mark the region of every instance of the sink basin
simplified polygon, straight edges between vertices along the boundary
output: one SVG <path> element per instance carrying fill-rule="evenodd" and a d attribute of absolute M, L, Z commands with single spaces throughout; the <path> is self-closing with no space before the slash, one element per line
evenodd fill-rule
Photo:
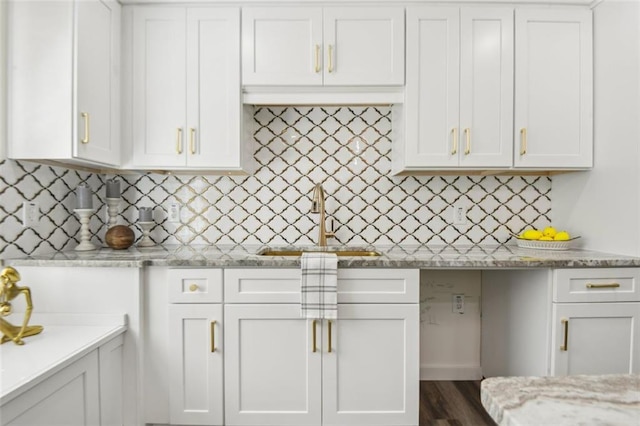
<path fill-rule="evenodd" d="M 334 247 L 318 248 L 313 247 L 309 248 L 265 248 L 256 253 L 261 256 L 294 256 L 292 257 L 300 256 L 304 253 L 313 252 L 334 253 L 338 256 L 343 257 L 370 257 L 381 256 L 380 252 L 374 250 L 357 248 L 339 247 Z"/>

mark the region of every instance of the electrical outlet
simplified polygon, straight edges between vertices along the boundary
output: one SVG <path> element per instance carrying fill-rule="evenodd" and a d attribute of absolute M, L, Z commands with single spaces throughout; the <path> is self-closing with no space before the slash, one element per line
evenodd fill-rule
<path fill-rule="evenodd" d="M 40 211 L 38 203 L 34 202 L 23 202 L 23 227 L 35 227 L 39 225 L 40 219 Z"/>
<path fill-rule="evenodd" d="M 168 218 L 168 222 L 175 223 L 181 222 L 180 221 L 180 204 L 178 203 L 169 203 L 168 205 L 167 214 Z"/>
<path fill-rule="evenodd" d="M 467 211 L 465 206 L 459 203 L 455 203 L 453 207 L 453 224 L 456 225 L 465 225 L 467 221 Z"/>
<path fill-rule="evenodd" d="M 453 305 L 452 309 L 454 313 L 464 314 L 464 295 L 462 294 L 454 294 L 452 303 Z"/>

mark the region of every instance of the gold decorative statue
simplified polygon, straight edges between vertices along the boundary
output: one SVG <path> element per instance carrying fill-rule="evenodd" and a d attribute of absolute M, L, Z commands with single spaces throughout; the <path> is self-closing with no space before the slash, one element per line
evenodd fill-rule
<path fill-rule="evenodd" d="M 2 333 L 2 338 L 0 344 L 11 341 L 19 345 L 25 344 L 22 338 L 38 334 L 43 331 L 43 327 L 38 325 L 28 326 L 33 308 L 30 289 L 26 287 L 17 286 L 16 283 L 21 279 L 17 270 L 11 267 L 7 267 L 0 273 L 0 330 Z M 24 294 L 26 299 L 26 309 L 24 318 L 21 326 L 14 326 L 2 317 L 8 316 L 12 311 L 11 301 L 21 294 Z"/>

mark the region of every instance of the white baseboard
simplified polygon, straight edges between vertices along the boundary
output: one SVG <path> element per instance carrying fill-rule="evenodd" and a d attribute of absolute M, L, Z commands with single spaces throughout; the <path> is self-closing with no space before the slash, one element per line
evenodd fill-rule
<path fill-rule="evenodd" d="M 421 365 L 420 370 L 420 380 L 480 380 L 482 376 L 481 366 L 477 365 Z"/>

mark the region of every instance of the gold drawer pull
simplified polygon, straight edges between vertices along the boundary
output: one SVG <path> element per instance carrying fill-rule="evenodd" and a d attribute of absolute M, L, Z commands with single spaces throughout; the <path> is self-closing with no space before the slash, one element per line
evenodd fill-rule
<path fill-rule="evenodd" d="M 194 292 L 198 290 L 199 288 L 200 287 L 196 284 L 192 284 L 189 286 L 189 290 L 192 292 Z"/>
<path fill-rule="evenodd" d="M 316 73 L 319 73 L 321 71 L 320 62 L 320 45 L 316 44 L 315 47 L 315 67 L 314 69 Z"/>
<path fill-rule="evenodd" d="M 568 336 L 569 328 L 568 330 L 569 324 L 569 320 L 565 318 L 562 318 L 561 321 L 564 327 L 564 333 L 563 344 L 564 345 L 560 346 L 560 351 L 567 351 L 568 349 Z"/>
<path fill-rule="evenodd" d="M 177 128 L 176 137 L 176 150 L 177 154 L 182 154 L 183 150 L 182 141 L 182 128 Z"/>
<path fill-rule="evenodd" d="M 591 283 L 587 283 L 586 286 L 586 287 L 590 289 L 593 288 L 619 288 L 621 284 L 617 283 L 595 284 Z"/>
<path fill-rule="evenodd" d="M 453 155 L 457 154 L 458 147 L 458 143 L 457 128 L 453 127 L 451 131 L 453 138 L 453 147 L 451 153 L 451 155 Z"/>
<path fill-rule="evenodd" d="M 470 130 L 469 128 L 465 128 L 464 130 L 466 139 L 466 145 L 465 149 L 464 154 L 467 155 L 469 154 L 471 149 Z"/>
<path fill-rule="evenodd" d="M 211 342 L 211 351 L 212 353 L 216 351 L 215 342 L 215 330 L 216 320 L 212 321 L 210 326 Z"/>
<path fill-rule="evenodd" d="M 332 321 L 330 320 L 328 320 L 328 353 L 331 353 L 332 351 Z"/>
<path fill-rule="evenodd" d="M 312 323 L 312 352 L 317 352 L 316 339 L 316 320 L 313 320 Z"/>
<path fill-rule="evenodd" d="M 520 154 L 521 156 L 526 154 L 527 152 L 527 129 L 525 128 L 521 128 L 520 132 L 521 140 L 521 145 Z"/>
<path fill-rule="evenodd" d="M 89 113 L 83 112 L 82 111 L 81 115 L 84 120 L 84 137 L 85 138 L 81 139 L 81 143 L 86 144 L 90 142 L 90 120 Z"/>
<path fill-rule="evenodd" d="M 196 128 L 190 128 L 190 148 L 191 154 L 196 154 L 195 137 Z"/>
<path fill-rule="evenodd" d="M 328 48 L 328 72 L 331 73 L 332 73 L 334 69 L 333 66 L 333 45 L 329 45 Z"/>

